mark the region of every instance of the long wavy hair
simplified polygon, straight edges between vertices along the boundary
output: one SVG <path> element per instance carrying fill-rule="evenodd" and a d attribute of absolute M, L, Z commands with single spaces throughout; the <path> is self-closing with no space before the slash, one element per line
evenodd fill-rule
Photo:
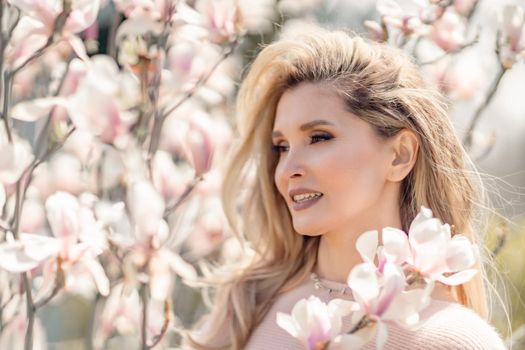
<path fill-rule="evenodd" d="M 212 272 L 206 281 L 215 285 L 214 306 L 204 332 L 188 334 L 186 344 L 192 348 L 207 349 L 241 349 L 246 343 L 252 331 L 263 319 L 279 294 L 294 288 L 310 274 L 316 262 L 320 237 L 305 237 L 294 231 L 289 212 L 274 183 L 274 173 L 278 156 L 271 151 L 271 134 L 278 102 L 285 91 L 304 82 L 319 83 L 330 86 L 344 100 L 347 110 L 366 121 L 384 138 L 389 138 L 403 129 L 412 130 L 418 136 L 419 148 L 416 162 L 412 170 L 402 183 L 399 201 L 403 229 L 407 232 L 409 226 L 422 205 L 432 209 L 435 216 L 452 225 L 454 233 L 463 233 L 474 242 L 480 241 L 476 233 L 481 232 L 478 205 L 484 201 L 483 189 L 478 174 L 456 135 L 446 112 L 446 105 L 439 93 L 426 87 L 419 70 L 410 57 L 397 48 L 373 42 L 345 32 L 315 28 L 293 38 L 282 39 L 265 47 L 254 60 L 240 88 L 237 107 L 237 125 L 240 137 L 233 151 L 225 174 L 222 193 L 224 209 L 238 239 L 255 252 L 249 259 L 235 268 L 225 266 Z M 483 317 L 487 317 L 487 301 L 484 281 L 485 272 L 480 264 L 480 272 L 470 283 L 452 288 L 452 293 L 458 302 L 473 309 Z M 227 344 L 219 344 L 218 338 L 226 338 Z"/>

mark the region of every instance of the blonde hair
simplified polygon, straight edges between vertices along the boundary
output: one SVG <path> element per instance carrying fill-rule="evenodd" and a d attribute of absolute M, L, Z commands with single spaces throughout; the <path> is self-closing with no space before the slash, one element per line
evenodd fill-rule
<path fill-rule="evenodd" d="M 419 138 L 419 151 L 414 168 L 402 183 L 399 201 L 403 228 L 407 232 L 410 224 L 422 205 L 431 208 L 435 216 L 452 225 L 454 233 L 463 233 L 476 243 L 477 203 L 481 203 L 482 188 L 477 173 L 454 132 L 440 94 L 425 87 L 418 68 L 401 50 L 338 31 L 317 28 L 292 39 L 282 39 L 267 46 L 258 54 L 242 84 L 238 95 L 237 118 L 240 140 L 232 155 L 223 184 L 223 201 L 226 214 L 238 238 L 255 250 L 256 255 L 241 268 L 216 270 L 209 281 L 217 286 L 212 314 L 213 324 L 200 338 L 188 336 L 188 344 L 195 348 L 217 349 L 217 336 L 228 335 L 230 343 L 222 348 L 240 349 L 245 345 L 252 331 L 262 321 L 278 294 L 294 288 L 311 272 L 316 262 L 319 237 L 307 237 L 295 233 L 287 207 L 276 189 L 273 178 L 277 157 L 271 150 L 271 135 L 277 104 L 284 91 L 304 82 L 321 83 L 332 87 L 343 99 L 348 110 L 372 125 L 378 134 L 388 138 L 403 129 L 411 129 Z M 488 316 L 484 282 L 484 272 L 480 264 L 481 272 L 468 284 L 452 288 L 452 292 L 458 302 L 473 309 L 484 317 Z M 240 204 L 239 197 L 240 187 L 246 190 Z"/>

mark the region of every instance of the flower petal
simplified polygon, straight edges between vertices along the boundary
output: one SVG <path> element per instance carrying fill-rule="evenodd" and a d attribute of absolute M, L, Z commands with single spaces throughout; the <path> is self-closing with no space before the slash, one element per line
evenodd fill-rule
<path fill-rule="evenodd" d="M 454 272 L 462 270 L 467 269 L 473 266 L 477 259 L 476 255 L 476 250 L 468 238 L 462 235 L 455 235 L 449 243 L 447 248 L 446 257 L 446 262 L 451 272 Z"/>
<path fill-rule="evenodd" d="M 184 260 L 181 256 L 172 252 L 167 249 L 160 249 L 159 254 L 163 259 L 169 263 L 174 272 L 184 279 L 190 281 L 195 279 L 197 275 L 195 268 Z"/>
<path fill-rule="evenodd" d="M 375 324 L 372 326 L 368 326 L 359 330 L 352 334 L 344 334 L 337 337 L 329 344 L 328 350 L 340 350 L 355 349 L 359 349 L 368 343 L 374 336 L 376 332 L 376 328 Z"/>
<path fill-rule="evenodd" d="M 110 282 L 102 266 L 96 258 L 87 258 L 82 261 L 86 267 L 87 267 L 91 274 L 98 290 L 102 296 L 108 296 L 110 291 Z"/>
<path fill-rule="evenodd" d="M 291 315 L 280 312 L 277 312 L 276 319 L 276 321 L 277 325 L 294 337 L 296 337 L 299 335 L 299 331 L 296 323 L 294 319 Z"/>
<path fill-rule="evenodd" d="M 374 230 L 362 233 L 357 239 L 356 242 L 356 248 L 359 253 L 364 261 L 369 263 L 373 263 L 377 251 L 378 243 L 378 231 Z"/>
<path fill-rule="evenodd" d="M 56 239 L 40 235 L 32 234 L 21 234 L 20 239 L 16 241 L 6 242 L 0 244 L 0 267 L 12 273 L 18 273 L 28 271 L 36 267 L 51 256 L 57 253 L 59 249 L 59 245 Z"/>
<path fill-rule="evenodd" d="M 410 248 L 407 235 L 405 232 L 396 228 L 387 227 L 382 230 L 382 244 L 383 242 L 382 254 L 387 260 L 389 262 L 394 263 L 399 265 L 404 262 L 410 260 L 411 254 Z"/>
<path fill-rule="evenodd" d="M 347 282 L 352 291 L 356 295 L 367 304 L 378 296 L 380 291 L 379 287 L 379 283 L 374 265 L 367 263 L 362 263 L 355 266 L 350 273 Z"/>
<path fill-rule="evenodd" d="M 18 103 L 13 107 L 12 112 L 12 118 L 19 120 L 30 122 L 36 121 L 46 116 L 57 106 L 65 106 L 66 102 L 64 98 L 60 97 L 47 97 L 45 98 L 38 98 Z"/>
<path fill-rule="evenodd" d="M 440 276 L 436 277 L 436 280 L 441 282 L 447 285 L 454 286 L 455 286 L 468 282 L 478 271 L 475 269 L 468 269 L 456 273 L 451 275 L 451 276 L 446 277 L 444 276 Z"/>

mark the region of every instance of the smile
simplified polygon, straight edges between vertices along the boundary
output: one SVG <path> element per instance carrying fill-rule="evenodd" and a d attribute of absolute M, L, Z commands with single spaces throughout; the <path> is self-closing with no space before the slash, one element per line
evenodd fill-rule
<path fill-rule="evenodd" d="M 322 198 L 323 194 L 319 193 L 310 193 L 306 194 L 303 194 L 294 196 L 293 198 L 293 202 L 292 206 L 295 211 L 302 210 L 308 208 L 312 206 L 316 203 Z"/>

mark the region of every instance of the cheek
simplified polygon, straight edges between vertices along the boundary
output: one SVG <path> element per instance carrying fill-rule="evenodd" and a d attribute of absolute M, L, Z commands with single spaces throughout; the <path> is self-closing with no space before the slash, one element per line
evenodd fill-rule
<path fill-rule="evenodd" d="M 332 182 L 333 186 L 332 190 L 336 193 L 338 201 L 346 203 L 341 208 L 363 207 L 371 205 L 378 198 L 386 180 L 386 161 L 378 149 L 357 149 L 351 152 L 347 152 L 344 156 L 333 161 L 333 166 L 327 168 L 331 168 L 330 175 L 335 181 Z"/>
<path fill-rule="evenodd" d="M 277 164 L 277 165 L 274 172 L 274 183 L 278 190 L 281 196 L 285 191 L 286 193 L 286 186 L 284 180 L 283 173 L 282 175 L 282 170 L 279 164 Z"/>

